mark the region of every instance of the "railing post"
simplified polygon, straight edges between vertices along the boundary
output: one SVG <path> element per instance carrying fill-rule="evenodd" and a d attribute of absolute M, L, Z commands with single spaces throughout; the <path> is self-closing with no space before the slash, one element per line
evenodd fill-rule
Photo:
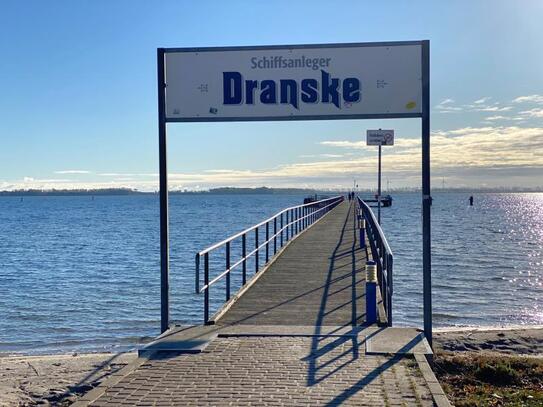
<path fill-rule="evenodd" d="M 277 250 L 277 217 L 274 217 L 274 255 L 276 254 Z"/>
<path fill-rule="evenodd" d="M 358 221 L 360 222 L 359 226 L 359 230 L 360 248 L 362 249 L 366 247 L 366 222 L 363 215 L 359 215 L 361 219 Z"/>
<path fill-rule="evenodd" d="M 387 309 L 388 317 L 387 315 L 388 325 L 392 327 L 392 306 L 393 284 L 393 255 L 387 254 L 388 258 L 387 265 L 388 266 L 387 271 L 387 289 L 388 287 L 387 296 L 387 303 L 388 301 Z"/>
<path fill-rule="evenodd" d="M 200 274 L 200 255 L 198 252 L 195 257 L 196 274 L 195 281 L 195 293 L 198 294 L 199 294 L 199 290 Z"/>
<path fill-rule="evenodd" d="M 245 232 L 242 236 L 242 256 L 243 260 L 242 265 L 242 285 L 246 285 L 247 264 L 246 255 L 246 236 Z"/>
<path fill-rule="evenodd" d="M 258 250 L 259 244 L 259 237 L 258 228 L 259 227 L 255 228 L 255 251 L 256 249 L 255 256 L 255 274 L 258 272 L 259 268 L 259 248 Z"/>
<path fill-rule="evenodd" d="M 289 237 L 289 216 L 290 210 L 287 210 L 286 213 L 286 240 L 288 243 Z"/>
<path fill-rule="evenodd" d="M 230 242 L 228 242 L 227 241 L 225 250 L 226 252 L 225 254 L 226 270 L 230 270 Z M 229 271 L 226 275 L 226 300 L 227 302 L 230 298 L 230 294 L 231 284 L 230 273 Z"/>
<path fill-rule="evenodd" d="M 283 213 L 281 213 L 280 218 L 280 227 L 281 231 L 280 236 L 280 247 L 283 247 L 283 236 L 284 232 L 283 227 Z"/>
<path fill-rule="evenodd" d="M 388 273 L 385 280 L 384 273 L 388 272 L 387 263 L 388 259 L 386 255 L 381 255 L 382 268 L 381 275 L 382 284 L 381 285 L 381 291 L 384 307 L 387 314 L 387 319 L 388 317 Z"/>
<path fill-rule="evenodd" d="M 265 256 L 266 264 L 268 263 L 269 259 L 269 222 L 266 222 L 266 229 L 265 233 L 266 237 Z"/>
<path fill-rule="evenodd" d="M 204 256 L 204 283 L 206 287 L 204 291 L 204 323 L 207 324 L 209 320 L 209 289 L 210 287 L 208 286 L 209 282 L 209 254 L 207 251 Z"/>

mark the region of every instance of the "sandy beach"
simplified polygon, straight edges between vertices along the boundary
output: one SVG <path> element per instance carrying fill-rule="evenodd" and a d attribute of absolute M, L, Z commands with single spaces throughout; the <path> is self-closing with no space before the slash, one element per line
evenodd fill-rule
<path fill-rule="evenodd" d="M 458 330 L 448 329 L 434 331 L 434 350 L 437 352 L 443 351 L 454 352 L 462 352 L 466 351 L 479 352 L 497 352 L 505 354 L 531 356 L 543 356 L 543 327 L 541 326 L 526 328 L 466 328 Z"/>
<path fill-rule="evenodd" d="M 103 379 L 137 358 L 136 353 L 113 354 L 109 353 L 90 354 L 50 355 L 40 356 L 0 356 L 0 406 L 69 405 L 81 395 L 99 384 Z M 436 332 L 434 338 L 434 345 L 436 352 L 448 352 L 461 353 L 470 352 L 533 356 L 543 356 L 543 327 L 532 328 L 492 329 L 475 328 L 456 330 L 444 330 Z"/>
<path fill-rule="evenodd" d="M 0 406 L 10 406 L 57 405 L 61 406 L 69 405 L 82 395 L 100 383 L 104 378 L 120 369 L 137 358 L 137 353 L 124 353 L 120 354 L 104 353 L 87 354 L 52 355 L 34 356 L 0 356 Z"/>

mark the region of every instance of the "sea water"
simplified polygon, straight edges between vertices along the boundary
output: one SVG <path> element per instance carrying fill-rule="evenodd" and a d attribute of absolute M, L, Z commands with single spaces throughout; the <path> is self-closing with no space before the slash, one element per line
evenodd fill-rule
<path fill-rule="evenodd" d="M 157 195 L 135 195 L 131 196 L 21 197 L 0 197 L 0 352 L 23 352 L 112 351 L 131 348 L 159 333 L 160 319 L 159 201 Z M 432 212 L 432 264 L 434 320 L 435 327 L 535 324 L 543 324 L 543 194 L 475 194 L 475 205 L 470 208 L 466 193 L 434 193 Z M 302 203 L 304 195 L 201 195 L 170 195 L 170 215 L 171 313 L 173 321 L 180 324 L 201 323 L 203 315 L 203 296 L 195 294 L 195 253 L 274 214 L 285 207 Z M 419 193 L 396 193 L 392 207 L 382 209 L 382 224 L 394 254 L 394 324 L 420 326 L 422 322 L 421 211 Z M 224 299 L 223 281 L 212 289 L 212 311 L 217 309 Z M 212 275 L 225 269 L 220 251 L 211 260 Z M 234 290 L 240 285 L 239 268 L 232 280 Z M 248 236 L 248 248 L 254 243 L 254 237 Z M 249 276 L 255 262 L 248 262 Z"/>

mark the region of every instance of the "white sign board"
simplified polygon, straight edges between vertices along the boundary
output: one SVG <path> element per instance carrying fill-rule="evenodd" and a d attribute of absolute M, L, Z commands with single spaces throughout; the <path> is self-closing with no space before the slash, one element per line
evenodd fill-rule
<path fill-rule="evenodd" d="M 367 130 L 367 145 L 377 145 L 390 146 L 394 145 L 394 130 Z"/>
<path fill-rule="evenodd" d="M 265 47 L 180 49 L 165 49 L 166 121 L 205 121 L 363 118 L 380 117 L 420 117 L 422 112 L 422 42 L 383 43 Z"/>

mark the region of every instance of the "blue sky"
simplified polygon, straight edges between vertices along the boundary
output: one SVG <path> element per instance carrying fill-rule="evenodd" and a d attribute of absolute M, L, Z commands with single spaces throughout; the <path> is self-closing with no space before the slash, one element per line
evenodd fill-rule
<path fill-rule="evenodd" d="M 430 39 L 431 47 L 432 151 L 434 186 L 440 186 L 443 178 L 448 186 L 543 186 L 543 54 L 541 50 L 543 1 L 404 1 L 390 2 L 198 1 L 2 1 L 0 16 L 0 106 L 1 110 L 0 189 L 128 186 L 148 190 L 157 190 L 156 48 L 411 40 Z M 379 121 L 349 121 L 168 124 L 169 169 L 172 188 L 204 188 L 223 185 L 256 186 L 310 186 L 333 187 L 350 186 L 354 177 L 362 187 L 374 186 L 375 150 L 364 146 L 366 128 L 395 128 L 398 145 L 385 151 L 384 170 L 393 187 L 418 186 L 420 178 L 420 125 L 418 119 Z"/>

